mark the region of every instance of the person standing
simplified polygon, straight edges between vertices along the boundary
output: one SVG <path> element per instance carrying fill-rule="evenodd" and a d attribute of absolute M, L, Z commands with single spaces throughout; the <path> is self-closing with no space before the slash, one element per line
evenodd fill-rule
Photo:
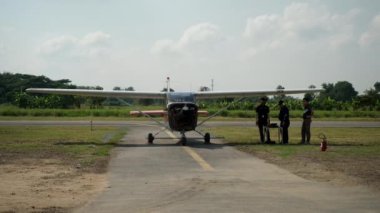
<path fill-rule="evenodd" d="M 269 111 L 270 111 L 268 106 L 266 106 L 267 98 L 268 97 L 263 97 L 259 100 L 261 100 L 261 104 L 256 107 L 256 125 L 258 126 L 260 135 L 260 139 L 261 143 L 264 143 L 265 141 L 265 137 L 264 136 L 265 132 L 264 131 L 264 127 L 267 127 L 269 124 Z M 267 141 L 265 142 L 270 143 L 271 142 L 270 137 L 269 129 L 265 128 L 267 131 L 266 130 Z"/>
<path fill-rule="evenodd" d="M 290 127 L 289 111 L 288 107 L 285 105 L 283 100 L 280 100 L 278 104 L 279 104 L 280 108 L 279 116 L 278 117 L 280 121 L 280 125 L 282 132 L 281 130 L 282 136 L 282 143 L 284 144 L 288 144 L 289 140 L 288 131 L 289 125 Z"/>
<path fill-rule="evenodd" d="M 301 132 L 302 140 L 301 139 L 301 144 L 310 144 L 311 133 L 310 130 L 311 123 L 312 121 L 313 111 L 308 99 L 304 97 L 303 102 L 304 109 L 303 116 L 303 120 Z"/>

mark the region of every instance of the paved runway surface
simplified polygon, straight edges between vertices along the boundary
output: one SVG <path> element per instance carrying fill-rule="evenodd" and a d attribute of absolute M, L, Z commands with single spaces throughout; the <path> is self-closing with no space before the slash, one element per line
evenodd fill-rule
<path fill-rule="evenodd" d="M 109 187 L 98 197 L 83 207 L 75 211 L 80 212 L 380 212 L 380 195 L 365 188 L 357 187 L 338 187 L 306 180 L 292 174 L 287 171 L 249 155 L 238 151 L 231 147 L 225 146 L 215 139 L 211 145 L 204 145 L 202 141 L 193 140 L 189 139 L 188 146 L 175 145 L 176 139 L 156 140 L 154 145 L 147 145 L 144 138 L 146 133 L 156 131 L 157 127 L 148 126 L 130 127 L 122 145 L 114 149 L 112 158 L 109 167 Z M 166 133 L 161 134 L 167 137 Z"/>

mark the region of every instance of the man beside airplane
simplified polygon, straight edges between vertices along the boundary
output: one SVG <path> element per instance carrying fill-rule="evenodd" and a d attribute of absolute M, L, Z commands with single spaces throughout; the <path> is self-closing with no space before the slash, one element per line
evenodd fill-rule
<path fill-rule="evenodd" d="M 268 99 L 267 97 L 263 97 L 259 100 L 261 101 L 259 105 L 256 108 L 256 125 L 258 126 L 260 135 L 260 139 L 261 143 L 271 143 L 269 129 L 267 129 L 268 125 L 270 124 L 269 117 L 269 112 L 270 112 L 269 108 L 266 104 Z M 265 135 L 263 134 L 266 134 L 266 142 L 265 139 Z"/>
<path fill-rule="evenodd" d="M 308 98 L 304 98 L 303 101 L 304 110 L 303 115 L 303 120 L 301 132 L 302 140 L 301 139 L 301 144 L 310 144 L 311 133 L 310 130 L 311 123 L 312 121 L 313 111 Z"/>
<path fill-rule="evenodd" d="M 280 121 L 282 143 L 284 144 L 288 144 L 289 139 L 288 134 L 288 129 L 290 125 L 289 114 L 289 110 L 287 106 L 285 105 L 283 100 L 280 100 L 278 104 L 279 104 L 280 108 L 279 116 L 278 117 Z"/>

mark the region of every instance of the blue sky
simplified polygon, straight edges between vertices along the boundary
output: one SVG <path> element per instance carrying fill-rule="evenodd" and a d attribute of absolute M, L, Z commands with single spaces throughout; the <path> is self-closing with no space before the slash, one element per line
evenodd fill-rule
<path fill-rule="evenodd" d="M 349 80 L 360 93 L 380 80 L 380 1 L 374 0 L 299 1 L 215 0 L 204 1 L 198 0 L 186 1 L 182 0 L 100 1 L 78 1 L 0 0 L 0 71 L 17 72 L 44 75 L 54 79 L 68 78 L 78 85 L 99 85 L 111 90 L 115 86 L 127 87 L 132 86 L 139 90 L 159 90 L 164 87 L 166 77 L 171 76 L 173 88 L 180 91 L 196 90 L 201 86 L 209 86 L 213 78 L 215 83 L 215 90 L 250 90 L 273 89 L 280 84 L 287 88 L 305 88 L 312 84 L 319 86 L 325 82 Z"/>

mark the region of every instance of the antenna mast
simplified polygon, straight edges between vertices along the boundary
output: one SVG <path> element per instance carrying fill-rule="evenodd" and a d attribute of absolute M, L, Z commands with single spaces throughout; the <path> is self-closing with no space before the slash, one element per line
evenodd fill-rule
<path fill-rule="evenodd" d="M 170 92 L 170 79 L 171 78 L 167 77 L 167 82 L 166 80 L 167 86 L 167 92 Z"/>

